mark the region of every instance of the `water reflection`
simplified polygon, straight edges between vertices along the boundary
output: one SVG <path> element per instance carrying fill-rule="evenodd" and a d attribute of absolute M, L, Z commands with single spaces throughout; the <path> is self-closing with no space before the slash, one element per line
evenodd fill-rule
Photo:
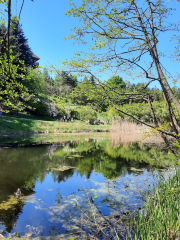
<path fill-rule="evenodd" d="M 154 148 L 140 143 L 120 144 L 115 143 L 109 139 L 100 138 L 98 139 L 88 137 L 79 140 L 59 141 L 50 145 L 30 146 L 26 147 L 6 148 L 2 148 L 0 154 L 0 233 L 4 230 L 8 233 L 19 232 L 21 235 L 34 236 L 41 234 L 48 235 L 63 233 L 79 229 L 78 222 L 82 213 L 78 208 L 78 204 L 82 206 L 85 212 L 91 217 L 92 213 L 88 203 L 96 196 L 96 204 L 100 207 L 103 214 L 110 215 L 114 211 L 121 213 L 129 211 L 142 205 L 144 193 L 147 192 L 149 184 L 156 184 L 151 176 L 161 170 L 162 166 L 171 162 L 171 155 L 167 151 Z M 19 199 L 15 199 L 14 192 L 20 187 L 23 197 Z M 84 185 L 88 189 L 84 192 Z M 96 208 L 96 214 L 100 213 Z M 26 226 L 29 226 L 27 230 Z"/>

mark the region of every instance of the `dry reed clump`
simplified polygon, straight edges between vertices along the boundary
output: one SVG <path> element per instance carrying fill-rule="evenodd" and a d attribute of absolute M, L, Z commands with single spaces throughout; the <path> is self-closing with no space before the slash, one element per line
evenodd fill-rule
<path fill-rule="evenodd" d="M 110 132 L 121 133 L 145 133 L 150 132 L 150 128 L 144 125 L 135 123 L 136 122 L 128 122 L 127 120 L 123 120 L 123 121 L 118 122 L 120 123 L 113 124 L 110 130 Z"/>
<path fill-rule="evenodd" d="M 110 132 L 111 132 L 111 141 L 113 146 L 118 146 L 123 145 L 123 146 L 131 144 L 135 142 L 149 143 L 152 144 L 161 144 L 164 142 L 160 135 L 156 133 L 156 134 L 152 132 L 152 129 L 148 127 L 141 124 L 138 124 L 134 122 L 129 122 L 126 120 L 125 120 L 118 123 L 112 125 Z"/>
<path fill-rule="evenodd" d="M 125 147 L 125 146 L 130 145 L 136 142 L 141 142 L 147 144 L 160 144 L 164 143 L 164 142 L 160 135 L 154 135 L 146 136 L 145 134 L 139 133 L 141 134 L 135 133 L 128 134 L 122 133 L 124 134 L 116 133 L 111 133 L 111 142 L 113 147 L 117 147 L 121 145 Z"/>
<path fill-rule="evenodd" d="M 111 136 L 111 142 L 113 147 L 116 147 L 121 145 L 125 147 L 126 145 L 130 145 L 135 142 L 138 142 L 142 140 L 142 134 L 126 134 L 112 133 Z"/>

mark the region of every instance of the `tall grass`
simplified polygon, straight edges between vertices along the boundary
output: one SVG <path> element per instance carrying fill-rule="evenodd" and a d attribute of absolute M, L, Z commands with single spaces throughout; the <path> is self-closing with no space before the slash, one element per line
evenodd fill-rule
<path fill-rule="evenodd" d="M 180 196 L 179 198 L 180 190 L 180 168 L 176 168 L 175 175 L 171 177 L 166 181 L 164 179 L 160 179 L 159 184 L 157 188 L 153 190 L 152 194 L 148 196 L 143 210 L 135 212 L 126 219 L 127 220 L 128 230 L 127 239 L 140 240 L 138 239 L 145 240 L 176 240 L 180 239 Z"/>
<path fill-rule="evenodd" d="M 121 120 L 120 122 L 116 123 L 112 123 L 112 126 L 110 131 L 112 132 L 119 133 L 146 133 L 150 131 L 150 129 L 144 125 L 135 123 L 136 122 L 130 122 L 126 120 Z"/>

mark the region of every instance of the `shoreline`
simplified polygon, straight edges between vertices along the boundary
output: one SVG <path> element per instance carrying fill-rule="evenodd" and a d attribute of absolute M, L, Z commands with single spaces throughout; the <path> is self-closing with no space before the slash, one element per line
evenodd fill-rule
<path fill-rule="evenodd" d="M 104 130 L 100 129 L 94 129 L 96 130 L 91 131 L 93 130 L 83 130 L 71 132 L 71 131 L 69 132 L 65 131 L 60 132 L 56 132 L 50 131 L 51 132 L 43 131 L 37 131 L 27 132 L 23 131 L 17 132 L 16 131 L 10 132 L 5 132 L 7 131 L 0 132 L 0 137 L 8 137 L 12 136 L 12 137 L 16 135 L 18 136 L 27 135 L 38 135 L 42 134 L 44 135 L 59 134 L 59 135 L 62 134 L 77 134 L 75 133 L 79 134 L 94 133 L 109 133 L 111 132 L 107 129 Z"/>

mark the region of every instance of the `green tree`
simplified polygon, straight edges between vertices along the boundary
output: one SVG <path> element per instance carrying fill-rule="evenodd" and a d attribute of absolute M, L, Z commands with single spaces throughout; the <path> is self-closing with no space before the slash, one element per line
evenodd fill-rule
<path fill-rule="evenodd" d="M 118 76 L 114 76 L 112 77 L 107 81 L 107 85 L 111 87 L 112 88 L 117 89 L 121 89 L 119 90 L 124 89 L 126 88 L 126 85 L 122 78 L 123 77 Z"/>
<path fill-rule="evenodd" d="M 25 79 L 26 67 L 23 60 L 19 59 L 19 55 L 14 52 L 18 44 L 18 40 L 15 36 L 11 34 L 13 29 L 11 22 L 17 23 L 17 18 L 16 16 L 12 18 L 11 11 L 11 0 L 7 1 L 8 0 L 1 0 L 0 2 L 7 8 L 0 13 L 4 15 L 2 16 L 0 21 L 2 24 L 0 32 L 0 76 L 1 80 L 0 83 L 0 104 L 4 111 L 12 110 L 16 110 L 20 111 L 26 108 L 25 102 L 29 100 L 31 96 L 28 92 L 27 88 L 23 84 L 23 80 Z M 7 13 L 7 31 L 5 27 L 6 23 L 5 19 Z M 23 4 L 21 8 L 22 11 Z M 20 48 L 20 44 L 18 47 Z"/>
<path fill-rule="evenodd" d="M 8 52 L 7 43 L 7 31 L 8 31 L 5 25 L 1 23 L 0 30 L 0 43 L 1 41 L 0 48 L 0 75 L 1 79 L 0 84 L 0 104 L 4 111 L 15 110 L 19 111 L 23 110 L 26 106 L 26 101 L 30 99 L 31 95 L 32 94 L 29 94 L 28 90 L 23 84 L 24 79 L 25 81 L 26 68 L 24 64 L 24 61 L 20 60 L 16 53 L 15 48 L 17 51 L 17 40 L 15 36 L 10 34 L 9 39 L 9 50 Z"/>
<path fill-rule="evenodd" d="M 56 91 L 56 95 L 60 96 L 64 96 L 63 97 L 72 92 L 72 91 L 77 85 L 77 76 L 75 75 L 65 73 L 67 72 L 62 71 L 61 73 L 56 76 L 54 84 L 55 84 Z"/>
<path fill-rule="evenodd" d="M 20 73 L 19 72 L 19 67 L 13 64 L 14 56 L 10 54 L 10 60 L 8 60 L 8 58 L 6 54 L 4 54 L 3 57 L 1 55 L 0 62 L 0 75 L 1 79 L 0 84 L 0 104 L 4 112 L 5 111 L 14 110 L 21 111 L 26 108 L 26 106 L 25 102 L 29 100 L 32 96 L 33 95 L 29 94 L 28 90 L 22 83 L 24 79 L 25 81 L 25 76 L 22 72 L 25 68 L 21 67 L 21 73 Z M 21 82 L 18 80 L 21 79 Z"/>
<path fill-rule="evenodd" d="M 51 97 L 55 95 L 56 94 L 55 83 L 53 78 L 51 77 L 47 68 L 43 68 L 43 70 L 42 74 L 46 84 L 46 88 L 48 95 L 48 97 Z"/>
<path fill-rule="evenodd" d="M 84 73 L 94 75 L 92 71 L 92 66 L 99 66 L 99 73 L 109 70 L 119 71 L 120 70 L 129 73 L 134 73 L 135 69 L 139 69 L 141 74 L 145 75 L 149 81 L 147 85 L 154 81 L 158 81 L 162 89 L 167 108 L 175 133 L 174 137 L 178 139 L 179 126 L 173 110 L 172 102 L 180 115 L 180 104 L 176 97 L 175 97 L 164 73 L 160 57 L 160 52 L 157 45 L 160 40 L 159 35 L 171 29 L 177 30 L 173 23 L 169 24 L 165 22 L 172 10 L 166 6 L 165 1 L 150 1 L 148 0 L 144 1 L 143 6 L 138 0 L 114 0 L 110 1 L 106 0 L 97 1 L 93 0 L 83 0 L 79 7 L 72 0 L 70 3 L 72 8 L 68 10 L 66 14 L 69 16 L 80 18 L 82 25 L 74 28 L 74 33 L 70 34 L 66 39 L 74 39 L 83 42 L 85 38 L 87 41 L 87 35 L 91 35 L 94 44 L 89 45 L 92 53 L 82 53 L 77 52 L 76 58 L 71 61 L 65 61 L 61 63 L 68 67 L 67 71 L 79 71 L 81 75 Z M 144 98 L 148 102 L 152 115 L 154 125 L 149 124 L 150 127 L 155 128 L 159 127 L 157 120 L 152 107 L 151 98 L 139 92 L 140 93 L 129 93 L 128 95 L 131 99 Z M 149 55 L 149 63 L 145 65 L 143 59 L 144 55 Z M 111 101 L 114 107 L 116 107 L 107 91 L 105 92 Z M 152 75 L 152 69 L 156 71 L 156 75 Z M 131 115 L 132 118 L 138 121 L 138 119 Z M 96 75 L 96 81 L 100 78 Z M 118 107 L 118 111 L 124 112 Z M 126 98 L 127 93 L 123 94 Z M 126 114 L 130 116 L 127 112 Z"/>
<path fill-rule="evenodd" d="M 48 100 L 48 92 L 46 88 L 46 83 L 43 74 L 37 69 L 30 69 L 28 72 L 28 76 L 27 74 L 25 81 L 24 79 L 24 84 L 30 94 L 33 94 L 33 96 L 27 103 L 28 108 L 31 107 L 30 110 L 33 113 L 39 115 L 48 115 L 49 110 L 48 105 L 49 101 Z"/>
<path fill-rule="evenodd" d="M 98 84 L 96 85 L 93 79 L 86 76 L 85 76 L 83 80 L 77 86 L 72 92 L 70 95 L 71 98 L 75 104 L 82 105 L 90 105 L 96 109 L 96 110 L 105 111 L 108 105 L 109 105 L 109 101 L 106 100 L 104 95 L 102 89 Z"/>

